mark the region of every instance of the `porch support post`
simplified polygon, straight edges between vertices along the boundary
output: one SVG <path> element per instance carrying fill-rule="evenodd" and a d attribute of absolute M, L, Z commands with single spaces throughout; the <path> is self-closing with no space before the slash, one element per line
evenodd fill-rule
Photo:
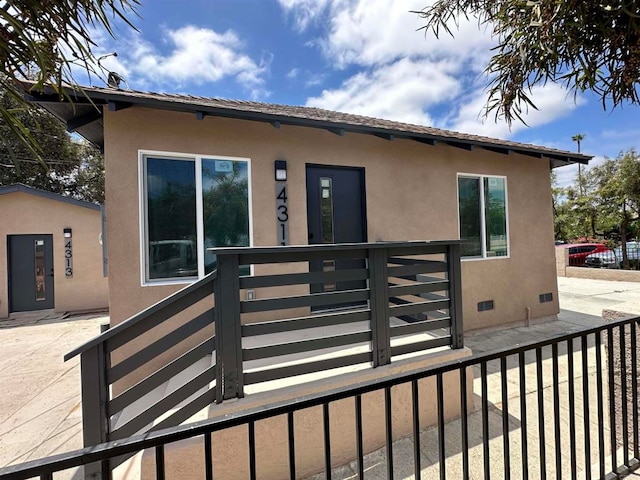
<path fill-rule="evenodd" d="M 370 300 L 373 360 L 373 366 L 376 367 L 390 363 L 391 354 L 390 349 L 389 299 L 388 286 L 388 277 L 387 258 L 388 250 L 385 248 L 370 248 L 368 251 L 369 273 Z"/>
<path fill-rule="evenodd" d="M 448 246 L 447 256 L 450 306 L 451 327 L 452 349 L 458 349 L 463 348 L 464 344 L 463 337 L 462 291 L 461 282 L 461 261 L 460 244 L 456 243 Z"/>
<path fill-rule="evenodd" d="M 104 343 L 102 342 L 82 353 L 80 358 L 83 431 L 83 441 L 85 447 L 97 445 L 108 441 L 109 422 L 108 411 L 108 390 L 106 374 L 107 362 Z M 85 465 L 84 470 L 86 479 L 109 479 L 109 461 L 104 461 Z"/>
<path fill-rule="evenodd" d="M 222 370 L 222 399 L 229 399 L 243 396 L 243 376 L 241 338 L 241 324 L 239 274 L 239 258 L 237 254 L 229 254 L 217 253 L 217 260 L 218 276 L 215 283 L 215 314 L 216 336 L 216 352 L 217 364 Z"/>

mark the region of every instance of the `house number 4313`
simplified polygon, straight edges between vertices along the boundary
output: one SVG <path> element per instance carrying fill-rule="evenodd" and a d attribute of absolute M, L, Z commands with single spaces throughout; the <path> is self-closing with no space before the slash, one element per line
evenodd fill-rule
<path fill-rule="evenodd" d="M 276 183 L 276 210 L 277 232 L 277 245 L 285 246 L 289 244 L 289 222 L 288 199 L 288 192 L 286 182 L 280 181 Z"/>

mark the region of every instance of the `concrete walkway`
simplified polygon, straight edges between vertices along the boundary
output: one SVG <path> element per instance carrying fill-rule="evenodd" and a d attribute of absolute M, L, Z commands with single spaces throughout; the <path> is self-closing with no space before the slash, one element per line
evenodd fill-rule
<path fill-rule="evenodd" d="M 108 316 L 97 314 L 78 316 L 65 316 L 46 311 L 44 312 L 13 315 L 10 320 L 0 320 L 0 467 L 40 458 L 76 449 L 82 448 L 79 357 L 63 363 L 63 355 L 82 343 L 99 334 L 101 324 L 108 323 Z M 56 478 L 71 478 L 74 472 L 66 472 Z"/>
<path fill-rule="evenodd" d="M 0 467 L 71 450 L 81 447 L 80 387 L 78 357 L 64 364 L 62 358 L 64 354 L 98 334 L 100 324 L 108 322 L 108 317 L 95 315 L 65 318 L 49 313 L 0 321 Z M 466 337 L 466 344 L 476 352 L 490 351 L 496 348 L 543 338 L 600 323 L 603 308 L 640 314 L 640 284 L 570 278 L 558 278 L 561 312 L 559 321 L 470 336 Z M 367 456 L 368 468 L 367 478 L 381 478 L 375 472 L 385 473 L 384 452 Z M 437 449 L 425 454 L 425 478 L 437 477 Z M 460 470 L 460 452 L 447 456 L 448 477 L 455 478 Z M 397 478 L 411 478 L 412 462 L 397 461 L 398 473 Z M 472 416 L 470 420 L 474 449 L 481 448 L 481 444 L 477 442 L 478 420 Z M 496 399 L 489 419 L 493 425 L 500 416 L 500 399 Z M 434 445 L 433 429 L 423 432 L 423 445 Z M 471 459 L 473 465 L 482 465 L 482 456 L 472 449 Z M 406 439 L 394 444 L 394 452 L 410 448 Z M 447 425 L 447 431 L 460 432 L 460 423 L 453 422 Z M 516 426 L 518 408 L 510 408 L 511 422 Z M 517 443 L 511 448 L 514 464 L 519 461 Z M 500 436 L 492 439 L 495 445 L 501 445 Z M 334 478 L 350 478 L 345 469 L 343 475 Z M 71 473 L 56 478 L 71 478 Z M 499 473 L 491 478 L 501 478 Z M 553 440 L 553 433 L 546 438 Z M 502 427 L 496 425 L 496 432 Z M 449 451 L 455 452 L 453 445 Z"/>

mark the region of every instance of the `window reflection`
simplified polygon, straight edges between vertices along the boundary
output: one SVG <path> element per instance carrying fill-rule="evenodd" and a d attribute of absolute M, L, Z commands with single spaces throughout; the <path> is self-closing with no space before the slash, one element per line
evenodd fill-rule
<path fill-rule="evenodd" d="M 149 279 L 157 279 L 177 277 L 192 277 L 198 275 L 196 241 L 196 208 L 195 163 L 187 160 L 147 158 L 146 165 L 148 252 Z"/>
<path fill-rule="evenodd" d="M 35 301 L 41 301 L 46 299 L 45 293 L 45 261 L 44 240 L 35 240 L 35 272 L 36 292 Z"/>
<path fill-rule="evenodd" d="M 216 268 L 216 255 L 207 252 L 207 248 L 236 246 L 249 246 L 249 213 L 248 190 L 248 162 L 216 159 L 202 159 L 203 216 L 204 230 L 205 273 L 209 273 Z M 241 274 L 249 274 L 248 267 L 241 267 Z"/>
<path fill-rule="evenodd" d="M 506 211 L 505 182 L 504 178 L 484 178 L 485 202 L 486 240 L 486 252 L 487 256 L 507 256 L 507 250 Z"/>
<path fill-rule="evenodd" d="M 461 256 L 482 256 L 481 236 L 481 205 L 479 179 L 475 178 L 460 177 L 458 180 L 459 204 L 460 238 L 463 242 L 461 246 Z"/>

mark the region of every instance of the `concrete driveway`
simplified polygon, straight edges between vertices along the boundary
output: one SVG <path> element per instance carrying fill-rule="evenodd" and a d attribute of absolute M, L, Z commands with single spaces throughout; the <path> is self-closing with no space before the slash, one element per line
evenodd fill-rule
<path fill-rule="evenodd" d="M 99 334 L 101 324 L 109 322 L 107 314 L 97 314 L 67 317 L 47 311 L 39 313 L 20 314 L 10 319 L 0 321 L 0 467 L 23 462 L 82 447 L 81 422 L 79 357 L 63 363 L 63 355 L 89 339 Z"/>

